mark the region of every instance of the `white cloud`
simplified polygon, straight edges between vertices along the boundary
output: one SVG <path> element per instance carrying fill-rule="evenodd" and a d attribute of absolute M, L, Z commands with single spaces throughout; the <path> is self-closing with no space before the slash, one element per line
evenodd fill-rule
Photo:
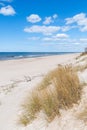
<path fill-rule="evenodd" d="M 60 30 L 60 27 L 58 26 L 43 26 L 33 25 L 35 26 L 27 27 L 25 28 L 24 31 L 30 33 L 41 33 L 45 35 L 51 35 L 56 32 Z"/>
<path fill-rule="evenodd" d="M 52 17 L 46 17 L 44 22 L 42 23 L 44 24 L 48 24 L 53 23 Z"/>
<path fill-rule="evenodd" d="M 81 31 L 83 32 L 87 31 L 87 25 L 85 26 L 80 28 Z"/>
<path fill-rule="evenodd" d="M 41 20 L 40 16 L 36 14 L 31 14 L 31 15 L 27 17 L 27 21 L 33 23 L 40 22 Z"/>
<path fill-rule="evenodd" d="M 68 38 L 69 36 L 67 34 L 63 33 L 61 34 L 56 34 L 55 38 L 59 38 L 63 39 L 64 38 Z"/>
<path fill-rule="evenodd" d="M 55 19 L 59 16 L 56 14 L 54 14 L 53 17 Z"/>
<path fill-rule="evenodd" d="M 85 13 L 82 13 L 78 14 L 70 18 L 66 18 L 65 21 L 66 19 L 66 23 L 67 25 L 76 23 L 77 24 L 79 29 L 81 30 L 79 31 L 85 32 L 83 31 L 87 31 L 87 18 Z"/>
<path fill-rule="evenodd" d="M 0 10 L 0 14 L 7 16 L 12 15 L 12 16 L 16 14 L 16 13 L 12 6 L 8 5 L 9 6 L 2 7 Z"/>
<path fill-rule="evenodd" d="M 67 39 L 67 43 L 76 44 L 76 45 L 81 44 L 82 45 L 86 43 L 87 45 L 87 38 L 82 38 L 78 39 Z"/>
<path fill-rule="evenodd" d="M 59 16 L 56 14 L 52 15 L 54 16 L 45 17 L 45 21 L 44 19 L 43 24 L 47 25 L 51 23 L 54 23 L 54 19 L 55 19 Z"/>
<path fill-rule="evenodd" d="M 71 24 L 75 22 L 77 22 L 79 24 L 85 19 L 86 15 L 85 13 L 82 13 L 78 14 L 70 18 L 66 18 L 66 24 Z"/>
<path fill-rule="evenodd" d="M 53 36 L 49 37 L 45 37 L 44 36 L 43 41 L 58 41 L 62 40 L 63 41 L 67 39 L 68 37 L 69 39 L 69 35 L 68 35 L 64 33 L 60 33 L 62 34 L 57 34 Z"/>
<path fill-rule="evenodd" d="M 65 21 L 66 19 L 66 24 L 71 24 L 77 21 L 77 17 L 78 18 L 82 16 L 84 15 L 82 14 L 78 15 L 76 15 L 70 18 L 66 18 Z"/>
<path fill-rule="evenodd" d="M 61 29 L 63 32 L 69 31 L 70 30 L 74 28 L 77 28 L 77 26 L 62 26 Z"/>
<path fill-rule="evenodd" d="M 77 45 L 81 44 L 78 42 L 73 43 L 76 45 Z"/>

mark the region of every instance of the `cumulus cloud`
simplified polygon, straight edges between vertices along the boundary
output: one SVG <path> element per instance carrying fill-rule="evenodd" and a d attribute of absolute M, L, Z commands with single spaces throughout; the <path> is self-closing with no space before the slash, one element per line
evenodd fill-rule
<path fill-rule="evenodd" d="M 27 17 L 27 21 L 33 23 L 40 22 L 41 20 L 40 16 L 36 14 L 31 14 L 31 15 Z"/>
<path fill-rule="evenodd" d="M 7 16 L 11 15 L 12 16 L 16 14 L 16 13 L 13 7 L 9 5 L 8 6 L 2 7 L 0 10 L 0 14 Z"/>
<path fill-rule="evenodd" d="M 86 16 L 87 15 L 83 13 L 79 13 L 81 14 L 78 14 L 70 18 L 66 18 L 66 24 L 71 24 L 75 22 L 77 22 L 79 25 L 81 22 L 81 20 L 84 20 Z"/>
<path fill-rule="evenodd" d="M 56 32 L 60 30 L 60 27 L 58 26 L 43 26 L 33 25 L 35 26 L 27 27 L 25 28 L 24 31 L 30 33 L 41 33 L 45 35 L 51 35 Z"/>
<path fill-rule="evenodd" d="M 48 25 L 46 24 L 54 23 L 54 20 L 59 16 L 56 14 L 52 15 L 54 16 L 45 17 L 45 21 L 44 19 L 43 24 Z"/>
<path fill-rule="evenodd" d="M 48 24 L 53 23 L 52 17 L 46 17 L 44 22 L 42 23 L 44 24 Z"/>
<path fill-rule="evenodd" d="M 78 14 L 70 18 L 66 18 L 65 21 L 66 19 L 66 23 L 67 25 L 76 23 L 77 24 L 79 29 L 81 30 L 79 31 L 85 32 L 83 31 L 87 31 L 87 18 L 85 13 L 82 13 Z"/>

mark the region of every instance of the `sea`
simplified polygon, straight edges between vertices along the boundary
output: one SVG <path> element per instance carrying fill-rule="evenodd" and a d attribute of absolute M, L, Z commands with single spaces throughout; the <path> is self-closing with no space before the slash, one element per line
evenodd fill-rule
<path fill-rule="evenodd" d="M 76 52 L 0 52 L 0 60 L 10 60 L 17 59 L 28 58 L 41 57 L 45 56 L 58 55 L 67 54 L 74 53 Z"/>

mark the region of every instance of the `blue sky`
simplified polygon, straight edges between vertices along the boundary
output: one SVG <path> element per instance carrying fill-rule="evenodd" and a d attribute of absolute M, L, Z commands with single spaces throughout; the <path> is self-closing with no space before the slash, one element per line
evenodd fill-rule
<path fill-rule="evenodd" d="M 86 46 L 87 48 L 87 0 L 81 1 L 83 0 L 66 0 L 68 1 L 62 0 L 49 0 L 51 1 L 43 0 L 34 0 L 36 1 L 30 0 L 26 0 L 28 1 L 22 0 L 0 0 L 0 51 L 12 52 L 13 51 L 30 51 L 28 52 L 37 51 L 35 52 L 40 51 L 47 52 L 45 51 L 62 52 L 60 51 L 67 52 L 71 51 L 75 52 L 79 51 L 77 52 L 83 51 Z"/>

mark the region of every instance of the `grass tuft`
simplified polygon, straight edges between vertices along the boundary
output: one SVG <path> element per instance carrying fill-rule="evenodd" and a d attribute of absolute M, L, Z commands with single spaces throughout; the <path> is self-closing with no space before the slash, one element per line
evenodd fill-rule
<path fill-rule="evenodd" d="M 79 99 L 80 101 L 81 91 L 81 86 L 79 80 L 79 79 L 76 72 L 72 66 L 70 65 L 62 66 L 61 64 L 60 66 L 46 75 L 46 76 L 42 81 L 32 93 L 31 95 L 27 97 L 24 103 L 23 108 L 24 112 L 21 119 L 20 118 L 20 123 L 26 125 L 32 121 L 36 118 L 38 113 L 41 111 L 43 111 L 47 118 L 46 119 L 50 122 L 58 115 L 60 115 L 60 109 L 67 109 L 72 107 L 74 105 L 72 104 L 78 103 Z M 24 116 L 25 115 L 27 116 Z"/>

